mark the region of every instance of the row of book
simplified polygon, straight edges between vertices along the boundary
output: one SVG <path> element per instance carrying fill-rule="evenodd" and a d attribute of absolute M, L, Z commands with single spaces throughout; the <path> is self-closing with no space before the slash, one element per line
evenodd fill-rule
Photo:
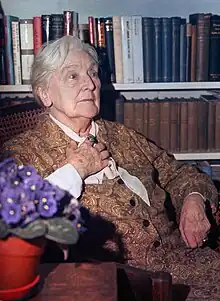
<path fill-rule="evenodd" d="M 50 41 L 58 39 L 65 35 L 78 35 L 84 42 L 89 42 L 89 35 L 88 24 L 78 24 L 78 13 L 73 11 L 66 11 L 61 14 L 56 14 L 36 16 L 31 19 L 20 19 L 16 16 L 4 15 L 3 10 L 0 9 L 0 84 L 18 85 L 30 83 L 30 74 L 34 56 L 42 45 Z"/>
<path fill-rule="evenodd" d="M 175 17 L 168 18 L 168 17 L 157 18 L 136 16 L 114 16 L 111 18 L 97 18 L 89 17 L 89 21 L 90 41 L 93 45 L 106 48 L 109 59 L 110 70 L 113 76 L 117 83 L 169 82 L 211 81 L 220 81 L 220 58 L 218 54 L 220 43 L 220 16 L 201 13 L 189 15 L 189 23 L 185 18 Z M 103 29 L 103 34 L 99 34 Z"/>
<path fill-rule="evenodd" d="M 182 152 L 207 151 L 220 150 L 220 99 L 212 95 L 203 95 L 199 98 L 176 98 L 154 99 L 139 99 L 125 100 L 122 98 L 118 98 L 116 102 L 116 121 L 123 123 L 127 126 L 143 134 L 158 145 L 172 152 Z"/>
<path fill-rule="evenodd" d="M 34 56 L 43 43 L 58 39 L 64 35 L 77 35 L 84 41 L 92 44 L 97 50 L 100 57 L 103 78 L 103 82 L 132 83 L 155 82 L 220 81 L 220 58 L 218 54 L 220 47 L 220 16 L 201 13 L 189 15 L 189 23 L 185 18 L 175 17 L 165 17 L 159 18 L 136 16 L 119 16 L 96 18 L 92 16 L 88 16 L 88 24 L 79 24 L 79 13 L 72 11 L 65 11 L 60 14 L 55 14 L 35 16 L 31 19 L 22 19 L 12 16 L 5 16 L 0 11 L 0 71 L 0 84 L 28 84 L 30 79 L 30 71 Z"/>

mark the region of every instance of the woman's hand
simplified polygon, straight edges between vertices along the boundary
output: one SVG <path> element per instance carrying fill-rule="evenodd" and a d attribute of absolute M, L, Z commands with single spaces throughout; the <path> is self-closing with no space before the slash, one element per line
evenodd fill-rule
<path fill-rule="evenodd" d="M 198 194 L 192 194 L 185 198 L 183 206 L 181 213 L 180 222 L 180 226 L 179 226 L 181 233 L 183 239 L 188 247 L 194 248 L 202 246 L 206 239 L 211 226 L 206 216 L 205 210 L 205 206 L 203 198 Z"/>
<path fill-rule="evenodd" d="M 67 163 L 70 163 L 77 171 L 81 177 L 83 179 L 84 179 L 90 175 L 98 172 L 107 166 L 108 166 L 108 163 L 110 155 L 108 151 L 106 149 L 105 145 L 101 143 L 97 143 L 95 144 L 89 141 L 90 140 L 85 140 L 78 148 L 75 141 L 72 141 L 69 147 L 66 152 L 66 159 Z"/>

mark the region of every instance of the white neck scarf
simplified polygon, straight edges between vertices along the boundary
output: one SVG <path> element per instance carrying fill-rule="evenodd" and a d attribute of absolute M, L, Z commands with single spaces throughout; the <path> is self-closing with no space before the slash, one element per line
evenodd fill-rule
<path fill-rule="evenodd" d="M 87 184 L 102 184 L 104 176 L 109 179 L 113 179 L 117 177 L 120 177 L 123 181 L 126 186 L 134 193 L 138 195 L 146 204 L 150 206 L 150 203 L 147 190 L 140 180 L 136 177 L 131 175 L 124 169 L 120 167 L 117 168 L 116 164 L 112 156 L 109 160 L 109 165 L 102 170 L 97 173 L 87 177 L 85 180 L 86 185 Z M 79 143 L 79 145 L 85 141 L 86 137 L 81 137 L 65 125 L 56 119 L 51 115 L 50 114 L 50 118 L 63 130 L 63 132 L 73 140 Z M 98 124 L 93 121 L 92 120 L 91 128 L 89 133 L 94 136 L 97 137 L 98 131 Z"/>

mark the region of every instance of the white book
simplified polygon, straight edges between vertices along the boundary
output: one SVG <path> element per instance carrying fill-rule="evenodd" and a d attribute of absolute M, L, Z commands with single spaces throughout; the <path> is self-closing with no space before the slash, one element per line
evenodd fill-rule
<path fill-rule="evenodd" d="M 128 16 L 122 16 L 121 19 L 122 40 L 122 48 L 123 68 L 123 73 L 124 83 L 132 83 L 134 82 L 133 71 L 133 59 L 132 40 L 132 17 Z"/>
<path fill-rule="evenodd" d="M 123 73 L 123 69 L 122 50 L 122 40 L 121 21 L 121 17 L 119 16 L 113 16 L 113 36 L 114 46 L 115 64 L 116 82 L 121 84 L 124 82 Z"/>
<path fill-rule="evenodd" d="M 21 64 L 21 60 L 20 41 L 20 36 L 19 25 L 19 21 L 12 21 L 11 25 L 12 27 L 12 38 L 13 56 L 14 66 L 15 84 L 17 85 L 21 85 L 22 83 Z"/>
<path fill-rule="evenodd" d="M 30 79 L 32 66 L 34 58 L 34 52 L 33 31 L 33 19 L 21 19 L 20 22 L 20 28 L 21 56 L 22 76 L 22 84 L 30 84 Z"/>
<path fill-rule="evenodd" d="M 143 47 L 142 28 L 142 17 L 140 16 L 132 16 L 132 41 L 133 65 L 134 83 L 143 83 L 144 81 L 143 62 Z"/>

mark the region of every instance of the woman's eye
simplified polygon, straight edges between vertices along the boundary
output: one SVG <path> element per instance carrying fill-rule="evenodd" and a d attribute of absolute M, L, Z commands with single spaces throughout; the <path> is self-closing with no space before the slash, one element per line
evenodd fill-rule
<path fill-rule="evenodd" d="M 73 80 L 76 79 L 77 75 L 75 74 L 70 74 L 69 79 Z"/>
<path fill-rule="evenodd" d="M 99 76 L 98 75 L 98 72 L 95 70 L 91 70 L 90 72 L 90 76 L 95 77 Z"/>

